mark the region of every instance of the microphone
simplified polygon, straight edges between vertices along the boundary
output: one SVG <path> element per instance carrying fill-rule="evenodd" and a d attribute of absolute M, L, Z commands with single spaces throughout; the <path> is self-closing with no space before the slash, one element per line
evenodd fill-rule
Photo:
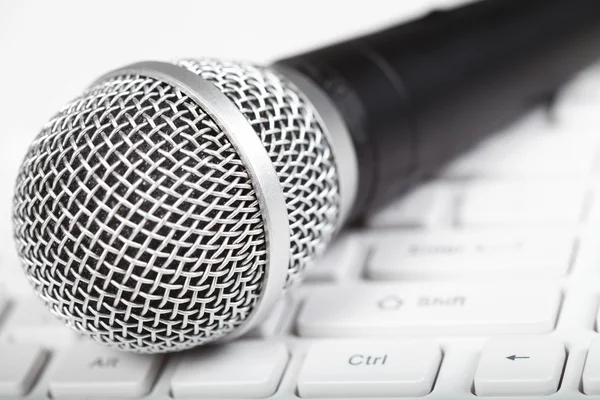
<path fill-rule="evenodd" d="M 171 62 L 141 62 L 112 71 L 95 81 L 83 94 L 63 107 L 43 128 L 27 151 L 17 178 L 13 209 L 14 233 L 23 268 L 33 288 L 53 314 L 81 334 L 111 347 L 142 353 L 171 352 L 238 337 L 263 320 L 282 293 L 294 287 L 344 224 L 360 220 L 460 153 L 535 106 L 549 103 L 568 80 L 599 56 L 600 10 L 595 0 L 486 0 L 450 10 L 437 11 L 420 19 L 379 32 L 278 61 L 269 67 L 209 59 L 184 59 Z"/>

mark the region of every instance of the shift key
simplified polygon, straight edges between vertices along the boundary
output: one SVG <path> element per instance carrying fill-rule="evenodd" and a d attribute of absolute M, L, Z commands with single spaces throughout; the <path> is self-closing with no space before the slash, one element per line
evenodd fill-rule
<path fill-rule="evenodd" d="M 301 336 L 314 337 L 353 337 L 407 335 L 489 335 L 512 334 L 537 334 L 550 332 L 554 329 L 561 302 L 560 288 L 549 285 L 500 284 L 426 284 L 378 284 L 359 284 L 319 291 L 308 297 L 297 319 L 297 331 Z"/>

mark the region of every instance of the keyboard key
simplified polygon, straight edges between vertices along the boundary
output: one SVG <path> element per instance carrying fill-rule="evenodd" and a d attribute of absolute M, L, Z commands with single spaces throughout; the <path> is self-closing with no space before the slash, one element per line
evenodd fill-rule
<path fill-rule="evenodd" d="M 233 397 L 256 398 L 268 397 L 274 393 L 278 386 L 289 357 L 288 351 L 283 343 L 278 342 L 245 341 L 241 340 L 223 346 L 202 348 L 186 353 L 183 357 L 174 373 L 171 382 L 171 390 L 174 398 L 197 397 Z"/>
<path fill-rule="evenodd" d="M 440 347 L 435 343 L 424 341 L 337 341 L 333 343 L 319 343 L 311 346 L 298 378 L 298 391 L 301 397 L 363 397 L 367 398 L 384 397 L 414 397 L 427 395 L 432 389 L 442 357 Z"/>
<path fill-rule="evenodd" d="M 66 353 L 52 372 L 49 385 L 52 396 L 57 397 L 65 396 L 78 397 L 93 395 L 97 397 L 127 397 L 140 396 L 148 393 L 153 384 L 162 361 L 162 356 L 129 353 L 108 348 L 89 341 L 77 343 Z"/>
<path fill-rule="evenodd" d="M 22 345 L 0 344 L 0 397 L 12 397 L 23 396 L 31 389 L 43 367 L 47 359 L 47 353 L 39 347 L 31 345 Z"/>
<path fill-rule="evenodd" d="M 568 133 L 578 133 L 577 141 L 578 140 L 587 133 L 591 140 L 598 139 L 595 127 L 600 125 L 600 115 L 597 110 L 598 110 L 599 103 L 595 102 L 586 102 L 585 100 L 581 102 L 571 102 L 557 108 L 557 116 L 564 130 Z M 572 161 L 569 159 L 566 164 L 566 168 L 570 168 L 568 163 Z"/>
<path fill-rule="evenodd" d="M 521 285 L 508 282 L 504 285 L 480 284 L 475 285 L 415 284 L 358 284 L 318 291 L 309 295 L 297 321 L 297 330 L 301 336 L 320 337 L 393 336 L 398 335 L 480 335 L 545 333 L 553 330 L 561 301 L 561 295 L 557 288 L 539 285 Z"/>
<path fill-rule="evenodd" d="M 53 347 L 58 346 L 70 345 L 77 337 L 74 331 L 65 325 L 46 308 L 40 299 L 36 298 L 29 298 L 18 302 L 7 324 L 5 335 L 10 342 L 27 344 L 28 343 L 42 344 Z"/>
<path fill-rule="evenodd" d="M 371 227 L 377 228 L 394 227 L 406 227 L 417 228 L 437 226 L 442 224 L 451 220 L 451 215 L 453 203 L 453 194 L 449 187 L 445 185 L 437 183 L 429 183 L 418 187 L 407 194 L 396 200 L 369 218 L 367 224 Z"/>
<path fill-rule="evenodd" d="M 598 67 L 596 66 L 579 75 L 577 79 L 567 85 L 562 89 L 554 111 L 560 126 L 572 133 L 580 134 L 586 132 L 591 134 L 597 139 L 597 133 L 595 127 L 600 124 L 600 115 L 598 112 L 598 106 L 600 103 L 600 78 Z"/>
<path fill-rule="evenodd" d="M 284 297 L 275 305 L 265 320 L 257 326 L 246 333 L 244 337 L 251 338 L 266 338 L 274 336 L 278 333 L 281 326 L 288 315 L 292 307 L 292 301 L 289 297 Z"/>
<path fill-rule="evenodd" d="M 378 280 L 400 279 L 405 280 L 497 279 L 503 277 L 513 279 L 517 277 L 555 277 L 565 275 L 570 266 L 574 250 L 574 239 L 566 235 L 535 234 L 529 236 L 517 233 L 491 233 L 485 234 L 480 232 L 466 233 L 450 233 L 406 234 L 392 234 L 379 237 L 372 245 L 372 250 L 366 269 L 367 277 Z"/>
<path fill-rule="evenodd" d="M 8 307 L 8 298 L 0 294 L 0 328 L 2 327 L 1 325 L 2 321 L 3 323 L 4 315 Z"/>
<path fill-rule="evenodd" d="M 358 269 L 362 267 L 366 258 L 366 247 L 361 244 L 356 238 L 348 236 L 344 236 L 337 239 L 335 242 L 317 262 L 306 270 L 306 276 L 305 280 L 308 282 L 328 282 L 337 281 L 343 278 L 347 274 L 349 270 Z"/>
<path fill-rule="evenodd" d="M 532 133 L 519 132 L 508 137 L 504 136 L 490 139 L 481 144 L 475 151 L 459 156 L 456 160 L 452 161 L 444 173 L 445 177 L 456 179 L 551 179 L 563 179 L 573 177 L 587 177 L 593 172 L 596 151 L 590 140 L 586 140 L 582 137 L 573 138 L 572 132 L 563 132 L 548 125 L 544 128 Z"/>
<path fill-rule="evenodd" d="M 586 395 L 600 395 L 600 339 L 594 339 L 591 344 L 586 360 L 582 378 L 583 390 Z"/>
<path fill-rule="evenodd" d="M 31 296 L 32 290 L 31 286 L 27 280 L 26 276 L 22 269 L 18 264 L 18 261 L 15 261 L 16 265 L 0 265 L 0 294 L 6 293 L 6 294 L 20 297 L 27 296 Z"/>
<path fill-rule="evenodd" d="M 520 183 L 483 183 L 471 185 L 466 189 L 462 204 L 458 210 L 458 224 L 464 226 L 517 225 L 547 226 L 578 223 L 582 218 L 586 196 L 585 185 L 573 183 L 546 183 L 522 182 Z"/>
<path fill-rule="evenodd" d="M 600 185 L 597 181 L 592 187 L 592 190 L 594 194 L 591 198 L 589 208 L 589 212 L 586 220 L 592 227 L 597 228 L 600 224 Z M 600 157 L 599 159 L 599 165 L 600 163 Z"/>
<path fill-rule="evenodd" d="M 563 344 L 555 338 L 545 337 L 511 338 L 495 338 L 488 341 L 483 350 L 474 378 L 475 393 L 479 396 L 540 396 L 553 394 L 557 391 L 565 361 L 565 349 Z"/>

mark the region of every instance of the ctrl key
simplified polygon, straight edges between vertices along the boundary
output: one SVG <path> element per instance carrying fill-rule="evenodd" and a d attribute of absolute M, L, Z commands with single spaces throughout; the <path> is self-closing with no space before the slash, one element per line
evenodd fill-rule
<path fill-rule="evenodd" d="M 298 378 L 298 394 L 302 397 L 364 397 L 368 398 L 383 397 L 418 397 L 427 395 L 431 392 L 442 358 L 441 348 L 435 343 L 423 340 L 405 341 L 357 341 L 319 342 L 310 347 Z"/>

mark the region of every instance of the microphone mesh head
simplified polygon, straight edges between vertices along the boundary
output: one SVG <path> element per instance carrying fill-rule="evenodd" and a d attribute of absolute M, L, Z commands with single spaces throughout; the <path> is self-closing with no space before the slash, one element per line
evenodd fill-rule
<path fill-rule="evenodd" d="M 261 296 L 268 257 L 263 212 L 246 166 L 221 128 L 192 98 L 166 82 L 139 75 L 122 75 L 99 82 L 53 117 L 31 145 L 19 171 L 14 202 L 14 225 L 18 251 L 33 288 L 55 315 L 76 330 L 100 342 L 126 350 L 149 353 L 182 350 L 227 336 L 235 331 L 250 317 Z M 247 65 L 210 60 L 177 62 L 219 88 L 239 109 L 257 133 L 275 167 L 285 197 L 290 228 L 291 250 L 286 287 L 292 285 L 332 238 L 339 212 L 339 191 L 336 166 L 322 126 L 314 110 L 287 81 L 267 69 Z"/>
<path fill-rule="evenodd" d="M 288 211 L 291 245 L 291 259 L 287 285 L 291 285 L 302 276 L 302 272 L 315 256 L 321 254 L 332 237 L 339 211 L 339 188 L 337 171 L 330 146 L 315 112 L 297 92 L 278 76 L 266 69 L 237 63 L 225 63 L 214 60 L 182 60 L 178 64 L 199 75 L 219 88 L 242 112 L 260 137 L 274 165 L 282 185 Z"/>

